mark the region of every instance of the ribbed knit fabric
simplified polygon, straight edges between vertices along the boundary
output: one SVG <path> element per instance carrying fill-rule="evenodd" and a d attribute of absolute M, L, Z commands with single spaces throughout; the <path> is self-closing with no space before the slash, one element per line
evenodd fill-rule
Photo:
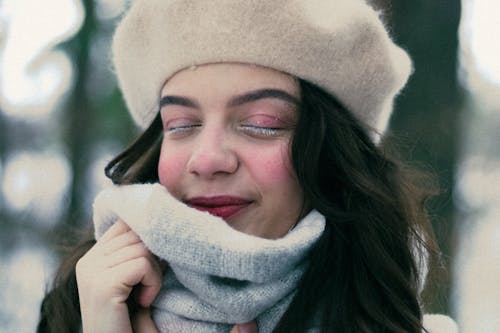
<path fill-rule="evenodd" d="M 152 253 L 167 261 L 171 269 L 165 273 L 163 287 L 153 305 L 153 316 L 155 323 L 161 332 L 228 332 L 234 324 L 247 322 L 256 319 L 261 333 L 271 332 L 290 303 L 297 285 L 307 264 L 307 252 L 324 231 L 325 218 L 314 210 L 297 224 L 295 228 L 282 238 L 273 240 L 251 236 L 233 229 L 222 219 L 191 208 L 174 198 L 159 184 L 114 186 L 100 193 L 94 203 L 94 216 L 96 240 L 118 219 L 125 221 Z"/>

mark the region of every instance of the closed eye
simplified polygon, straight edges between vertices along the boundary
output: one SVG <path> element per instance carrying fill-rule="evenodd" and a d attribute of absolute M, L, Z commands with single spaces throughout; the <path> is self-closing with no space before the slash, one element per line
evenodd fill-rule
<path fill-rule="evenodd" d="M 240 126 L 242 130 L 246 132 L 251 135 L 261 137 L 270 137 L 279 136 L 281 132 L 287 129 L 289 124 L 278 117 L 273 115 L 261 114 L 257 114 L 246 118 Z"/>
<path fill-rule="evenodd" d="M 201 123 L 195 119 L 191 119 L 190 117 L 178 117 L 180 118 L 165 119 L 164 126 L 164 131 L 167 135 L 172 136 L 176 135 L 187 134 L 196 129 L 196 128 L 201 126 Z"/>
<path fill-rule="evenodd" d="M 166 129 L 165 132 L 169 134 L 172 134 L 182 132 L 186 132 L 198 127 L 202 126 L 199 124 L 194 124 L 192 125 L 186 125 L 171 127 Z"/>
<path fill-rule="evenodd" d="M 241 129 L 245 132 L 249 133 L 250 135 L 254 135 L 267 137 L 271 137 L 276 136 L 280 134 L 281 133 L 279 132 L 284 130 L 284 128 L 269 127 L 265 127 L 252 125 L 241 125 Z"/>

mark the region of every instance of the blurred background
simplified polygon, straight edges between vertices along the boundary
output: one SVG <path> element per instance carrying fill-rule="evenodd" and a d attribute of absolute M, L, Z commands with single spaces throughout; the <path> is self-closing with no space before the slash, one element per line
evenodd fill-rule
<path fill-rule="evenodd" d="M 132 0 L 0 0 L 0 332 L 34 332 L 38 318 L 39 305 L 63 250 L 75 241 L 73 230 L 85 228 L 91 221 L 91 204 L 95 193 L 108 184 L 103 174 L 104 165 L 139 133 L 126 112 L 109 60 L 110 39 L 115 25 Z M 414 61 L 415 72 L 397 102 L 388 141 L 399 148 L 400 154 L 409 162 L 435 174 L 442 193 L 429 203 L 433 226 L 443 253 L 445 274 L 429 283 L 425 292 L 426 312 L 448 313 L 459 322 L 463 332 L 500 332 L 500 290 L 497 286 L 500 272 L 500 1 L 496 0 L 376 0 L 373 4 L 381 10 L 396 41 L 409 51 Z"/>

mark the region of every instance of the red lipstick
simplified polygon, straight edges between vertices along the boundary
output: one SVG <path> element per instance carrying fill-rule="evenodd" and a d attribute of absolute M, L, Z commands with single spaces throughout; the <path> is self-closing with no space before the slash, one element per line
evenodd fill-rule
<path fill-rule="evenodd" d="M 212 197 L 196 197 L 188 199 L 186 202 L 190 207 L 197 209 L 201 211 L 206 211 L 215 216 L 221 217 L 226 220 L 235 215 L 243 209 L 252 203 L 252 201 L 245 199 L 237 197 L 231 196 L 216 196 Z"/>

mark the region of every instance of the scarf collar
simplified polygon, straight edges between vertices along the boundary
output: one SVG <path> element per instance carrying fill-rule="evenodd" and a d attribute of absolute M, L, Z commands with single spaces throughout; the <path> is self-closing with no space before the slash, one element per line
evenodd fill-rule
<path fill-rule="evenodd" d="M 171 196 L 161 184 L 143 184 L 137 185 L 115 186 L 105 190 L 96 197 L 94 204 L 94 215 L 95 235 L 97 240 L 118 219 L 125 221 L 152 253 L 168 262 L 170 268 L 165 274 L 162 288 L 153 305 L 153 318 L 160 332 L 228 332 L 232 325 L 256 319 L 261 333 L 272 331 L 290 303 L 297 285 L 307 265 L 307 253 L 323 232 L 325 223 L 324 218 L 319 212 L 312 211 L 298 223 L 291 231 L 281 238 L 272 240 L 245 234 L 232 228 L 222 219 L 189 207 Z"/>

